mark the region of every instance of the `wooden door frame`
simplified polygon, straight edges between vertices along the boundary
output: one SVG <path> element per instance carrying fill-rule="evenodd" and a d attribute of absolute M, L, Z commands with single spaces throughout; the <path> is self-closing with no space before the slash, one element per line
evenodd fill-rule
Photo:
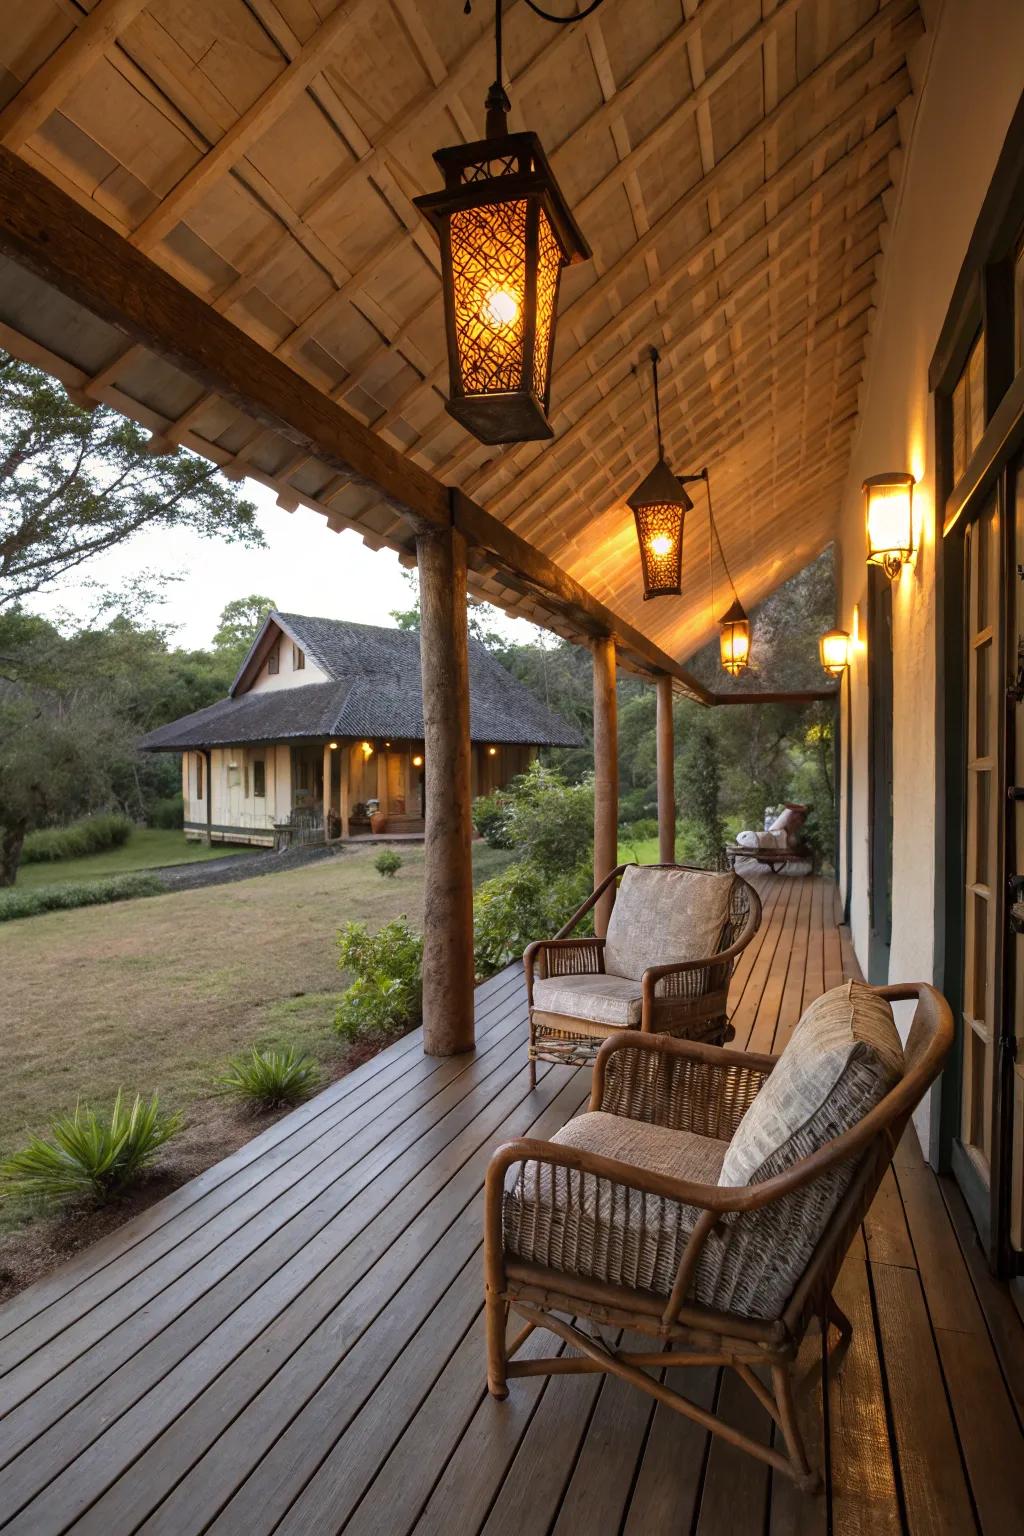
<path fill-rule="evenodd" d="M 940 1168 L 955 1169 L 993 1266 L 1002 1275 L 1013 1273 L 1019 1261 L 1009 1246 L 1008 1213 L 1009 1185 L 1004 1173 L 1012 1128 L 1007 1094 L 1006 1021 L 1004 1005 L 1007 924 L 1005 899 L 1001 899 L 997 928 L 991 1189 L 986 1191 L 965 1153 L 958 1151 L 963 1065 L 963 953 L 965 922 L 965 640 L 965 529 L 995 494 L 1002 541 L 997 664 L 1002 690 L 1006 687 L 1013 565 L 1011 508 L 1008 497 L 1012 464 L 1024 447 L 1024 368 L 1015 370 L 1013 264 L 1024 224 L 1024 97 L 1022 93 L 973 233 L 928 373 L 935 406 L 936 511 L 941 530 L 936 542 L 936 663 L 937 803 L 935 863 L 935 938 L 934 981 L 952 1005 L 957 1028 L 957 1050 L 940 1083 L 939 1115 L 933 1115 L 930 1155 Z M 985 429 L 963 473 L 954 485 L 952 458 L 952 394 L 979 330 L 985 333 Z M 1005 898 L 1006 837 L 1009 820 L 1003 808 L 996 875 L 1001 898 Z M 1001 782 L 1008 785 L 1006 712 L 1000 712 Z"/>
<path fill-rule="evenodd" d="M 869 832 L 868 883 L 869 914 L 868 977 L 873 986 L 887 983 L 891 948 L 893 831 L 891 796 L 894 717 L 893 701 L 892 584 L 878 566 L 868 567 L 867 619 L 868 713 L 868 828 Z M 886 760 L 886 731 L 888 735 L 888 760 L 890 776 L 889 805 L 883 805 L 878 797 L 879 782 Z M 879 643 L 887 612 L 889 641 L 886 648 Z"/>

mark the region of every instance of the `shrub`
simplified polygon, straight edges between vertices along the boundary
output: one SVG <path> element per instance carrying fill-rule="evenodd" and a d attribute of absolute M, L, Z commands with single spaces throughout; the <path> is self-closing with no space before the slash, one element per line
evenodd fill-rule
<path fill-rule="evenodd" d="M 138 1094 L 129 1109 L 119 1089 L 109 1119 L 87 1107 L 77 1106 L 73 1115 L 61 1117 L 52 1123 L 50 1141 L 35 1136 L 24 1149 L 0 1163 L 0 1193 L 7 1198 L 21 1198 L 52 1206 L 73 1198 L 91 1197 L 101 1204 L 130 1187 L 152 1163 L 158 1151 L 181 1128 L 182 1116 L 160 1112 L 157 1094 L 146 1104 Z"/>
<path fill-rule="evenodd" d="M 517 860 L 499 874 L 481 885 L 476 892 L 474 910 L 475 965 L 478 976 L 490 975 L 520 956 L 532 940 L 554 934 L 592 890 L 590 869 L 585 866 L 554 879 L 529 860 Z M 577 930 L 582 935 L 591 930 L 589 917 Z"/>
<path fill-rule="evenodd" d="M 412 930 L 403 916 L 383 926 L 372 936 L 364 923 L 350 921 L 340 930 L 338 938 L 338 962 L 341 969 L 354 973 L 355 978 L 341 997 L 335 1017 L 335 1028 L 347 1040 L 378 1036 L 414 1024 L 421 1017 L 423 937 Z"/>
<path fill-rule="evenodd" d="M 172 830 L 182 829 L 184 821 L 184 805 L 182 797 L 179 793 L 173 796 L 158 798 L 151 805 L 148 818 L 150 826 L 157 829 Z"/>
<path fill-rule="evenodd" d="M 401 858 L 393 849 L 385 849 L 377 857 L 374 862 L 374 868 L 382 877 L 393 878 L 404 863 Z"/>
<path fill-rule="evenodd" d="M 124 845 L 131 835 L 134 824 L 126 817 L 116 812 L 90 817 L 63 827 L 46 828 L 31 833 L 26 837 L 22 852 L 22 863 L 51 862 L 82 857 Z"/>
<path fill-rule="evenodd" d="M 475 831 L 493 848 L 506 849 L 511 847 L 505 824 L 508 798 L 503 791 L 497 791 L 490 795 L 478 797 L 473 803 L 472 818 Z"/>
<path fill-rule="evenodd" d="M 594 794 L 592 779 L 571 786 L 558 771 L 534 762 L 526 773 L 517 777 L 508 790 L 505 829 L 509 844 L 519 857 L 529 860 L 548 876 L 557 876 L 578 868 L 592 856 Z"/>
<path fill-rule="evenodd" d="M 249 1054 L 234 1057 L 214 1082 L 221 1092 L 244 1101 L 254 1110 L 269 1110 L 298 1103 L 310 1095 L 318 1085 L 320 1074 L 316 1061 L 291 1046 L 281 1049 L 265 1048 L 261 1049 L 254 1045 Z"/>
<path fill-rule="evenodd" d="M 162 894 L 166 888 L 160 878 L 152 874 L 136 873 L 79 883 L 72 883 L 20 890 L 16 888 L 0 891 L 0 922 L 34 916 L 45 912 L 113 902 Z"/>

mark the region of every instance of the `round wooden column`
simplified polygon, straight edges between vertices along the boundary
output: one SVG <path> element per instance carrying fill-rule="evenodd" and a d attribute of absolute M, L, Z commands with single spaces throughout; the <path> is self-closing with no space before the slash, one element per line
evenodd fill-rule
<path fill-rule="evenodd" d="M 656 730 L 659 861 L 665 863 L 675 863 L 676 812 L 674 773 L 673 695 L 672 679 L 667 675 L 658 677 L 656 684 L 657 718 Z"/>
<path fill-rule="evenodd" d="M 426 1054 L 444 1056 L 472 1049 L 475 1043 L 468 652 L 466 540 L 457 530 L 449 529 L 420 533 L 416 539 L 421 609 L 421 669 L 424 725 L 425 827 L 424 955 L 423 964 L 423 1041 Z"/>
<path fill-rule="evenodd" d="M 593 663 L 595 793 L 594 812 L 594 877 L 596 886 L 617 864 L 618 777 L 617 746 L 616 650 L 614 639 L 609 636 L 592 641 Z M 605 935 L 614 900 L 614 892 L 608 891 L 595 907 L 595 932 L 600 938 Z"/>

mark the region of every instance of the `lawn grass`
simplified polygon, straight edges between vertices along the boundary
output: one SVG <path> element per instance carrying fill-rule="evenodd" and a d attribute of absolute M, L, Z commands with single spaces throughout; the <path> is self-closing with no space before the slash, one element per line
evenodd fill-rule
<path fill-rule="evenodd" d="M 642 839 L 624 839 L 620 838 L 618 849 L 618 863 L 634 862 L 642 864 L 658 863 L 659 859 L 659 846 L 657 837 Z"/>
<path fill-rule="evenodd" d="M 0 927 L 0 974 L 4 975 L 5 1068 L 0 1100 L 0 1157 L 22 1143 L 27 1132 L 44 1132 L 54 1114 L 73 1109 L 77 1100 L 108 1105 L 119 1086 L 130 1094 L 159 1092 L 166 1107 L 184 1109 L 210 1093 L 210 1078 L 232 1054 L 252 1044 L 295 1044 L 323 1060 L 341 1049 L 331 1026 L 337 994 L 346 983 L 335 961 L 335 936 L 343 921 L 358 918 L 374 927 L 401 914 L 419 926 L 423 909 L 423 848 L 402 848 L 403 865 L 393 878 L 383 878 L 372 868 L 379 848 L 358 849 L 290 871 L 108 906 L 49 913 Z M 509 854 L 474 843 L 475 875 L 485 879 L 509 862 Z"/>
<path fill-rule="evenodd" d="M 136 828 L 124 846 L 81 858 L 21 865 L 15 887 L 20 890 L 70 883 L 79 883 L 114 875 L 217 858 L 229 855 L 245 855 L 255 851 L 249 846 L 215 844 L 209 847 L 200 843 L 187 841 L 182 831 L 144 828 Z"/>

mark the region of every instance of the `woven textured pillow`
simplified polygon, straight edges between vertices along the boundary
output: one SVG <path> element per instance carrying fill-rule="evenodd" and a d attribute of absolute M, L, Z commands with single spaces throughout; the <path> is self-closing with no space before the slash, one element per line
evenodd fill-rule
<path fill-rule="evenodd" d="M 895 1085 L 903 1073 L 903 1052 L 889 1003 L 855 979 L 823 995 L 808 1008 L 777 1063 L 738 1126 L 725 1157 L 718 1183 L 729 1187 L 759 1183 L 776 1176 L 856 1125 Z M 715 1306 L 762 1318 L 779 1318 L 857 1169 L 858 1159 L 846 1159 L 809 1183 L 758 1209 L 726 1217 L 708 1244 L 699 1266 L 697 1296 Z"/>
<path fill-rule="evenodd" d="M 897 1082 L 903 1071 L 903 1050 L 889 1003 L 863 983 L 852 979 L 817 998 L 805 1012 L 773 1070 L 735 1132 L 718 1183 L 735 1187 L 757 1181 L 765 1164 L 771 1160 L 774 1174 L 816 1149 L 807 1145 L 807 1133 L 824 1111 L 828 1125 L 820 1144 L 856 1124 Z"/>
<path fill-rule="evenodd" d="M 698 870 L 629 866 L 624 872 L 608 926 L 604 954 L 606 973 L 641 980 L 644 971 L 652 966 L 708 958 L 718 951 L 722 933 L 728 920 L 734 875 Z"/>

